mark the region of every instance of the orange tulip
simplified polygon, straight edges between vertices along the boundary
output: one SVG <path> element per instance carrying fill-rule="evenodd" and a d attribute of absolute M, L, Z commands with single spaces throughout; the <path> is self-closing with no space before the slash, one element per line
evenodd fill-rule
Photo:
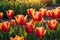
<path fill-rule="evenodd" d="M 2 23 L 0 23 L 0 30 L 2 30 Z"/>
<path fill-rule="evenodd" d="M 4 13 L 0 12 L 0 21 L 3 17 L 3 14 Z"/>
<path fill-rule="evenodd" d="M 45 36 L 46 32 L 47 31 L 43 28 L 45 27 L 39 27 L 41 28 L 37 27 L 35 29 L 35 33 L 36 37 L 41 38 L 43 38 Z"/>
<path fill-rule="evenodd" d="M 15 25 L 15 21 L 16 20 L 12 19 L 10 21 L 11 26 L 14 26 Z"/>
<path fill-rule="evenodd" d="M 7 15 L 8 18 L 13 18 L 14 16 L 14 11 L 13 10 L 10 10 L 6 11 Z"/>
<path fill-rule="evenodd" d="M 21 37 L 16 35 L 14 39 L 17 40 L 24 40 L 24 37 Z"/>
<path fill-rule="evenodd" d="M 2 25 L 2 32 L 8 32 L 10 28 L 10 23 L 6 21 L 7 22 L 3 22 Z"/>
<path fill-rule="evenodd" d="M 43 17 L 46 16 L 47 10 L 48 9 L 45 9 L 41 8 L 39 12 L 41 12 Z"/>
<path fill-rule="evenodd" d="M 32 17 L 34 21 L 38 22 L 41 21 L 42 17 L 42 14 L 40 12 L 36 12 L 33 16 L 34 17 Z"/>
<path fill-rule="evenodd" d="M 17 24 L 22 26 L 23 25 L 25 24 L 27 19 L 27 14 L 25 17 L 22 15 L 18 15 L 14 17 L 16 18 L 15 19 Z"/>
<path fill-rule="evenodd" d="M 34 30 L 34 23 L 32 19 L 31 21 L 25 24 L 25 29 L 28 34 L 32 33 Z"/>
<path fill-rule="evenodd" d="M 31 9 L 33 8 L 27 10 L 28 15 L 32 16 L 35 12 L 35 9 Z"/>
<path fill-rule="evenodd" d="M 58 26 L 58 22 L 55 20 L 52 20 L 48 21 L 48 28 L 51 30 L 56 30 Z"/>

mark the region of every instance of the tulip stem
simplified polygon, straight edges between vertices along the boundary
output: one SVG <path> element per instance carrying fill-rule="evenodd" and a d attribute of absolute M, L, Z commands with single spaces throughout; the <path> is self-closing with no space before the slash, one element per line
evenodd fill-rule
<path fill-rule="evenodd" d="M 57 30 L 55 31 L 56 33 L 56 40 L 58 40 L 57 35 Z"/>
<path fill-rule="evenodd" d="M 52 40 L 52 32 L 51 30 L 50 36 L 50 40 Z"/>

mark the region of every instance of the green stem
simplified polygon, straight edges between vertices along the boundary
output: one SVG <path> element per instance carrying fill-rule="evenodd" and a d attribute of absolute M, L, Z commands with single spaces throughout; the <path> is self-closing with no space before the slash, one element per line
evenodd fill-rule
<path fill-rule="evenodd" d="M 50 40 L 52 40 L 52 30 L 50 33 Z"/>

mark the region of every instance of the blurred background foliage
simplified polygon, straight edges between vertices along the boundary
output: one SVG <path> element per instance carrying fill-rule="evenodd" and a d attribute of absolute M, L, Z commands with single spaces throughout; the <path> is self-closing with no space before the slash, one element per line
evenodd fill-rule
<path fill-rule="evenodd" d="M 0 12 L 1 12 L 5 13 L 3 14 L 6 15 L 6 11 L 11 9 L 14 10 L 15 15 L 21 14 L 26 15 L 27 13 L 27 9 L 32 8 L 36 9 L 37 11 L 41 8 L 43 7 L 44 9 L 47 5 L 54 4 L 57 2 L 59 2 L 59 0 L 0 0 Z"/>

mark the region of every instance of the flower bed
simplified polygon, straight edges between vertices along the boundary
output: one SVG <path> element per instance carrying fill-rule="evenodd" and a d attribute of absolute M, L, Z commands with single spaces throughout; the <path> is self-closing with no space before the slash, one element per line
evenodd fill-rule
<path fill-rule="evenodd" d="M 2 19 L 4 18 L 3 15 L 4 15 L 3 12 L 0 12 L 0 40 L 60 40 L 60 35 L 59 37 L 60 33 L 60 23 L 58 21 L 60 18 L 60 7 L 55 7 L 57 8 L 50 10 L 44 9 L 42 8 L 38 10 L 40 11 L 37 11 L 34 9 L 33 8 L 27 9 L 27 14 L 29 14 L 25 16 L 21 14 L 14 16 L 14 10 L 10 10 L 6 11 L 6 16 L 11 20 L 9 21 L 4 21 L 3 23 Z M 45 21 L 46 23 L 45 19 L 46 16 L 48 19 L 47 23 L 46 24 Z M 31 20 L 29 21 L 27 21 L 29 16 L 31 17 Z M 42 25 L 44 25 L 44 22 L 46 25 L 46 27 Z M 15 19 L 12 19 L 13 18 Z"/>

